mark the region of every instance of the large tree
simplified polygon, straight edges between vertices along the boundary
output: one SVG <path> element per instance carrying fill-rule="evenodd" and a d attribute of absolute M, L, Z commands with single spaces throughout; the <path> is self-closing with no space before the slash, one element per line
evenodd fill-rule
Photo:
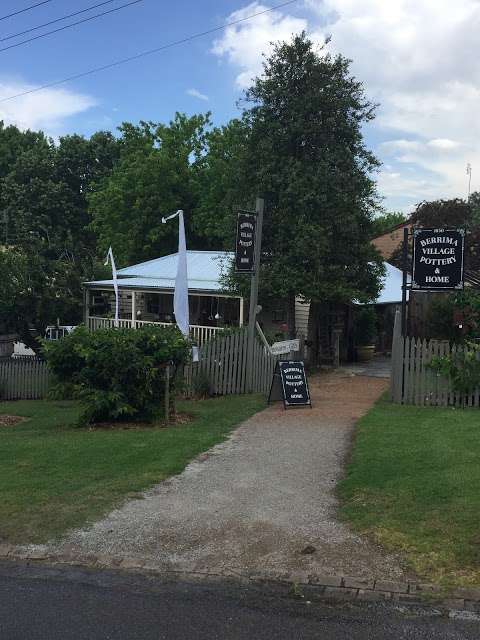
<path fill-rule="evenodd" d="M 5 152 L 0 166 L 0 204 L 2 215 L 0 270 L 3 283 L 0 304 L 0 329 L 16 332 L 23 341 L 38 350 L 39 344 L 34 337 L 43 334 L 46 325 L 54 323 L 59 316 L 63 322 L 72 323 L 81 321 L 82 295 L 81 283 L 96 273 L 96 249 L 95 236 L 90 232 L 86 197 L 95 182 L 111 170 L 118 156 L 116 139 L 109 133 L 100 132 L 88 139 L 78 136 L 65 136 L 55 143 L 41 133 L 21 132 L 17 128 L 0 126 L 0 147 Z"/>
<path fill-rule="evenodd" d="M 289 329 L 293 333 L 295 296 L 300 295 L 311 302 L 311 319 L 316 320 L 319 305 L 328 302 L 368 301 L 376 297 L 383 269 L 381 258 L 371 244 L 372 214 L 378 204 L 373 174 L 379 163 L 365 145 L 361 128 L 374 117 L 374 106 L 366 99 L 363 85 L 350 74 L 350 62 L 341 56 L 332 57 L 319 51 L 303 32 L 288 42 L 278 43 L 265 63 L 263 72 L 246 92 L 244 118 L 247 128 L 246 151 L 242 154 L 240 170 L 244 181 L 239 199 L 248 204 L 246 198 L 258 193 L 265 196 L 267 203 L 263 232 L 262 279 L 263 296 L 283 297 L 287 302 Z"/>
<path fill-rule="evenodd" d="M 143 121 L 137 126 L 126 122 L 120 129 L 120 159 L 111 174 L 98 183 L 96 190 L 88 196 L 93 229 L 97 235 L 99 248 L 105 252 L 111 244 L 119 263 L 123 265 L 153 258 L 174 251 L 177 245 L 177 235 L 175 225 L 162 225 L 162 217 L 180 208 L 186 211 L 186 223 L 190 246 L 195 246 L 196 235 L 193 214 L 196 205 L 199 186 L 196 165 L 201 162 L 205 147 L 205 131 L 209 124 L 209 116 L 199 115 L 190 117 L 177 113 L 174 120 L 167 125 Z"/>

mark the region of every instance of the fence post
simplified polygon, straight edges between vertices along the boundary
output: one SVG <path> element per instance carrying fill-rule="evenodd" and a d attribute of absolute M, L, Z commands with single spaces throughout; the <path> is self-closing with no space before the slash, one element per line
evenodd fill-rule
<path fill-rule="evenodd" d="M 404 339 L 402 336 L 402 320 L 400 311 L 398 309 L 395 314 L 394 328 L 393 332 L 392 351 L 391 384 L 391 400 L 396 403 L 402 403 L 403 387 L 404 350 Z"/>
<path fill-rule="evenodd" d="M 333 341 L 334 351 L 333 364 L 334 368 L 340 368 L 340 336 L 342 331 L 338 329 L 333 329 Z"/>
<path fill-rule="evenodd" d="M 170 416 L 170 397 L 169 399 L 170 393 L 170 366 L 168 363 L 165 369 L 165 420 L 168 424 Z"/>

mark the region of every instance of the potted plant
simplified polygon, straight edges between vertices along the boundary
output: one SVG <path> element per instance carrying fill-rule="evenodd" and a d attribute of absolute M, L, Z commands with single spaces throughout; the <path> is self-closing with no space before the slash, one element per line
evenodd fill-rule
<path fill-rule="evenodd" d="M 357 309 L 354 320 L 354 334 L 357 358 L 361 362 L 369 361 L 373 358 L 375 350 L 375 341 L 377 332 L 376 327 L 376 314 L 373 306 L 363 306 Z"/>

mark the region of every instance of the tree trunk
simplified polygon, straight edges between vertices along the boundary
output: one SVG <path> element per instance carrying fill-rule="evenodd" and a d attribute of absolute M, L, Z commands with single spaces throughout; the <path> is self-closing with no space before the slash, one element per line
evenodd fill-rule
<path fill-rule="evenodd" d="M 296 336 L 296 329 L 295 306 L 295 293 L 290 292 L 287 298 L 287 324 L 288 338 L 293 340 Z"/>

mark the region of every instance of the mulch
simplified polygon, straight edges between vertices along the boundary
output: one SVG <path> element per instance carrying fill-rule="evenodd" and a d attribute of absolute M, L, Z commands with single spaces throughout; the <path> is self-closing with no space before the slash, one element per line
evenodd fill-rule
<path fill-rule="evenodd" d="M 88 429 L 92 431 L 101 430 L 113 430 L 117 431 L 128 430 L 145 430 L 162 429 L 189 424 L 193 419 L 192 415 L 185 413 L 177 413 L 175 417 L 172 417 L 170 422 L 168 424 L 162 421 L 148 422 L 109 422 L 93 423 L 88 425 Z"/>
<path fill-rule="evenodd" d="M 5 415 L 0 415 L 0 427 L 7 427 L 14 426 L 19 423 L 24 421 L 26 419 L 24 418 L 19 416 Z"/>

